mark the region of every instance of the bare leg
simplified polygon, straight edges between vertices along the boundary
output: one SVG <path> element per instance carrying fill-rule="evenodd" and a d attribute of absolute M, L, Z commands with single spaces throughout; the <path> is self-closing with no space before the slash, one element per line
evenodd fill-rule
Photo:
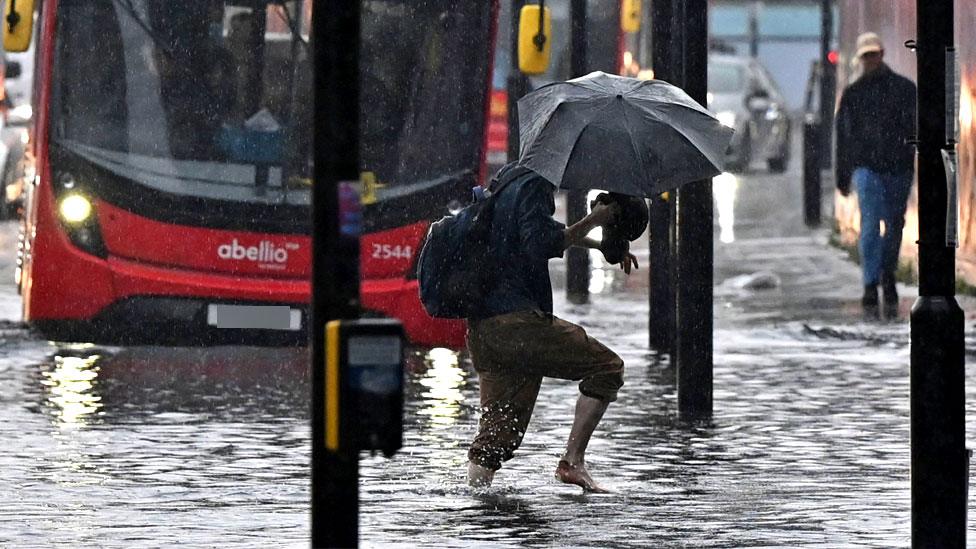
<path fill-rule="evenodd" d="M 591 436 L 608 406 L 607 402 L 581 394 L 577 402 L 574 419 L 566 451 L 556 471 L 556 477 L 564 483 L 580 485 L 585 491 L 596 492 L 608 492 L 594 482 L 585 468 L 584 455 Z"/>
<path fill-rule="evenodd" d="M 482 466 L 472 461 L 469 461 L 467 478 L 469 487 L 483 488 L 490 487 L 492 482 L 495 471 Z"/>

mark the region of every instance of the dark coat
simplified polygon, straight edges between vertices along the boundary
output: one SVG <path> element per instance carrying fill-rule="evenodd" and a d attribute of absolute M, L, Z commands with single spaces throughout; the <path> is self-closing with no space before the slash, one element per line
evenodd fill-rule
<path fill-rule="evenodd" d="M 530 309 L 552 314 L 552 290 L 548 267 L 548 259 L 562 256 L 565 225 L 555 220 L 554 186 L 532 171 L 510 182 L 496 197 L 492 226 L 491 246 L 496 264 L 495 284 L 486 297 L 482 311 L 472 318 L 483 318 Z M 512 169 L 512 163 L 501 170 Z"/>
<path fill-rule="evenodd" d="M 879 173 L 890 174 L 911 174 L 914 169 L 914 147 L 906 142 L 916 134 L 916 85 L 908 79 L 895 73 L 885 64 L 875 71 L 862 77 L 847 87 L 843 93 L 836 119 L 836 185 L 844 194 L 849 191 L 853 170 L 863 167 Z"/>

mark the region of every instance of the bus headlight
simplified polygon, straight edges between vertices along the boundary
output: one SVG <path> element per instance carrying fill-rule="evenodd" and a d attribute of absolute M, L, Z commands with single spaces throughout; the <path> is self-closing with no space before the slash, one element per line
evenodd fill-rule
<path fill-rule="evenodd" d="M 62 199 L 60 204 L 59 211 L 62 218 L 69 223 L 82 223 L 89 219 L 93 210 L 90 200 L 84 196 L 79 194 L 69 194 Z"/>
<path fill-rule="evenodd" d="M 94 196 L 86 186 L 76 181 L 71 173 L 67 172 L 53 174 L 55 183 L 52 187 L 57 197 L 56 210 L 55 214 L 66 235 L 73 245 L 84 252 L 103 259 L 107 257 L 108 253 L 101 234 L 96 207 L 94 203 Z"/>

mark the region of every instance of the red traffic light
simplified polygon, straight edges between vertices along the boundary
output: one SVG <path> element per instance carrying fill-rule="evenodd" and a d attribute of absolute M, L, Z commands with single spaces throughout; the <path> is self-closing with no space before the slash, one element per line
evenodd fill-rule
<path fill-rule="evenodd" d="M 836 50 L 832 50 L 828 52 L 827 59 L 830 64 L 836 65 L 839 59 L 839 54 Z"/>

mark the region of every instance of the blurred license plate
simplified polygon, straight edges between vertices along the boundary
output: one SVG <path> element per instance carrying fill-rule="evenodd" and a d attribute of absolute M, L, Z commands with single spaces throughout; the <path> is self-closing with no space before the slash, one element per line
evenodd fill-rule
<path fill-rule="evenodd" d="M 295 331 L 301 329 L 301 310 L 291 308 L 287 306 L 263 306 L 225 305 L 209 304 L 207 318 L 208 325 L 224 329 L 259 329 L 288 330 Z"/>

